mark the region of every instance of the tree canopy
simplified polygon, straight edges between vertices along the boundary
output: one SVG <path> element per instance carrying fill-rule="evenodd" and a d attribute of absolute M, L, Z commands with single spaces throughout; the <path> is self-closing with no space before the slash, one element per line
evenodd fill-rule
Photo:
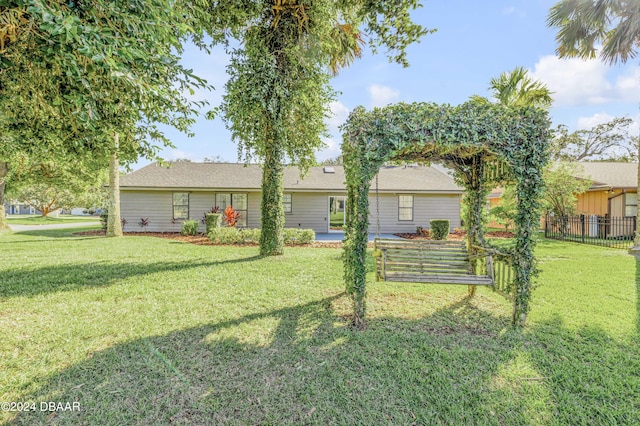
<path fill-rule="evenodd" d="M 407 66 L 406 48 L 430 31 L 412 22 L 409 12 L 420 4 L 415 0 L 380 1 L 278 0 L 259 2 L 247 2 L 242 0 L 213 3 L 211 10 L 211 32 L 224 28 L 223 41 L 232 37 L 241 41 L 240 47 L 231 49 L 230 77 L 220 110 L 239 148 L 239 153 L 246 161 L 257 160 L 264 163 L 262 188 L 260 252 L 264 255 L 277 255 L 283 253 L 283 240 L 284 214 L 282 202 L 283 183 L 283 163 L 288 162 L 297 164 L 303 173 L 315 162 L 314 151 L 323 146 L 322 137 L 326 132 L 324 120 L 328 115 L 330 102 L 336 97 L 330 83 L 331 75 L 361 55 L 364 39 L 373 52 L 383 47 L 391 60 Z"/>

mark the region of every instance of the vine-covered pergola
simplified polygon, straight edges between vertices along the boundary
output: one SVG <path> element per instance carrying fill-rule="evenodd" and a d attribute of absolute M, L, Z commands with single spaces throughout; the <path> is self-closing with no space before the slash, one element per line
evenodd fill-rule
<path fill-rule="evenodd" d="M 355 109 L 344 126 L 342 148 L 348 194 L 344 257 L 344 275 L 347 292 L 353 300 L 355 326 L 363 326 L 366 310 L 366 266 L 369 207 L 368 199 L 371 182 L 386 161 L 438 161 L 454 169 L 456 181 L 465 188 L 465 199 L 468 206 L 465 222 L 468 245 L 485 245 L 481 216 L 490 189 L 505 182 L 514 182 L 516 186 L 517 214 L 515 221 L 515 246 L 512 251 L 514 273 L 514 324 L 524 325 L 528 311 L 533 278 L 537 273 L 534 256 L 535 236 L 539 228 L 540 197 L 543 189 L 542 170 L 548 160 L 547 147 L 550 137 L 550 124 L 546 110 L 530 107 L 510 107 L 478 101 L 470 101 L 458 106 L 440 105 L 431 103 L 397 104 L 368 111 L 361 107 Z"/>

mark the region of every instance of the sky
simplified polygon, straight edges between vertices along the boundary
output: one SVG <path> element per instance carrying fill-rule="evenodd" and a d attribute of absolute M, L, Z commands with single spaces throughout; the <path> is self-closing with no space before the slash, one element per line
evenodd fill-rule
<path fill-rule="evenodd" d="M 338 128 L 348 117 L 349 112 L 360 105 L 368 109 L 398 102 L 431 102 L 454 105 L 465 102 L 471 95 L 490 96 L 489 83 L 491 79 L 519 67 L 525 67 L 532 77 L 546 84 L 553 93 L 554 102 L 550 114 L 554 127 L 562 123 L 571 131 L 590 128 L 619 116 L 633 117 L 632 135 L 639 135 L 640 109 L 640 58 L 621 64 L 610 66 L 598 60 L 560 59 L 555 55 L 555 29 L 548 28 L 545 23 L 548 11 L 558 0 L 422 0 L 423 6 L 412 14 L 414 21 L 428 28 L 437 28 L 437 32 L 424 36 L 420 43 L 410 46 L 407 52 L 410 67 L 406 68 L 389 61 L 382 51 L 375 55 L 368 51 L 347 69 L 343 69 L 332 81 L 333 88 L 338 91 L 337 100 L 331 104 L 332 117 L 326 121 L 331 137 L 324 140 L 327 147 L 316 154 L 318 161 L 340 155 L 341 134 Z M 170 129 L 165 132 L 176 147 L 163 149 L 159 155 L 166 160 L 187 159 L 200 162 L 206 157 L 218 157 L 230 162 L 238 161 L 237 147 L 221 118 L 206 120 L 203 114 L 192 128 L 196 136 L 190 137 Z M 183 63 L 214 86 L 214 91 L 198 91 L 192 98 L 210 102 L 203 112 L 221 103 L 227 78 L 226 69 L 229 59 L 222 48 L 216 48 L 209 55 L 190 45 L 183 54 Z M 132 166 L 134 170 L 148 164 L 149 160 L 141 160 Z"/>

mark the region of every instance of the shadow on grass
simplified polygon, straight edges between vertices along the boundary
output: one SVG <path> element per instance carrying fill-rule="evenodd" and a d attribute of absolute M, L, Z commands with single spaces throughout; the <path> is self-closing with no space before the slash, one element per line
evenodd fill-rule
<path fill-rule="evenodd" d="M 314 302 L 132 341 L 88 355 L 87 359 L 55 375 L 43 378 L 40 390 L 20 399 L 32 401 L 80 402 L 82 412 L 18 413 L 15 423 L 32 425 L 52 414 L 58 424 L 381 424 L 638 424 L 637 363 L 628 364 L 638 348 L 613 341 L 601 331 L 587 328 L 577 334 L 556 321 L 521 332 L 506 328 L 508 319 L 494 317 L 463 299 L 428 316 L 413 320 L 385 317 L 369 321 L 366 330 L 356 332 L 334 313 L 334 306 L 344 302 L 341 294 Z"/>
<path fill-rule="evenodd" d="M 2 271 L 2 284 L 0 288 L 0 298 L 24 296 L 32 296 L 41 294 L 108 285 L 116 281 L 132 277 L 171 271 L 181 271 L 194 268 L 223 266 L 230 264 L 250 262 L 260 259 L 260 255 L 248 257 L 216 261 L 183 261 L 179 262 L 131 263 L 97 263 L 69 264 L 30 268 L 10 269 Z"/>

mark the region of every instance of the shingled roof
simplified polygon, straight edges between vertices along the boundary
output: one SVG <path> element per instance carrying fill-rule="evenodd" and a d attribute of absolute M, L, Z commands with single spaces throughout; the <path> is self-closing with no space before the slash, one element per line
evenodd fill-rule
<path fill-rule="evenodd" d="M 578 177 L 588 178 L 593 181 L 592 189 L 599 189 L 605 187 L 631 189 L 637 188 L 638 184 L 637 176 L 638 168 L 638 163 L 612 162 L 580 162 L 583 170 Z"/>
<path fill-rule="evenodd" d="M 165 189 L 172 190 L 179 189 L 212 190 L 230 189 L 239 190 L 261 190 L 262 168 L 258 165 L 247 165 L 232 163 L 212 163 L 176 162 L 164 167 L 155 162 L 121 178 L 120 185 L 121 190 L 144 189 Z M 416 192 L 461 193 L 463 189 L 456 185 L 451 177 L 431 167 L 423 166 L 384 166 L 379 171 L 379 192 Z M 284 180 L 285 191 L 344 191 L 346 187 L 344 170 L 342 166 L 311 167 L 305 178 L 301 178 L 298 167 L 285 167 Z"/>

